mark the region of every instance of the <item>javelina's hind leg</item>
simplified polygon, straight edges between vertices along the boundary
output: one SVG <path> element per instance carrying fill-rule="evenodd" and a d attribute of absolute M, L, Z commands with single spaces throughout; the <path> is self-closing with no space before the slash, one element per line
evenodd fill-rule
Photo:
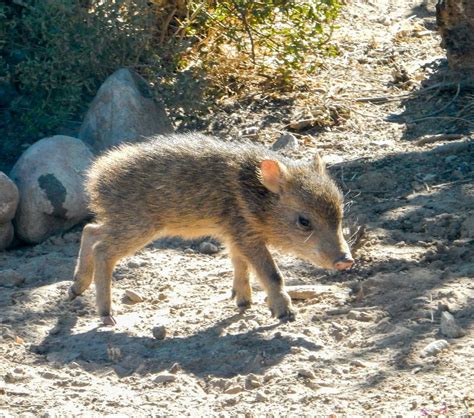
<path fill-rule="evenodd" d="M 116 321 L 112 316 L 112 297 L 111 293 L 112 275 L 115 266 L 118 261 L 124 257 L 133 253 L 142 248 L 154 238 L 152 231 L 133 225 L 126 226 L 120 225 L 115 225 L 106 230 L 105 226 L 98 241 L 93 248 L 94 272 L 93 276 L 96 288 L 96 296 L 98 312 L 102 320 L 105 325 L 115 325 Z"/>
<path fill-rule="evenodd" d="M 249 307 L 252 301 L 252 294 L 250 285 L 249 280 L 249 268 L 247 263 L 245 259 L 240 255 L 232 254 L 232 262 L 234 269 L 234 277 L 232 293 L 232 298 L 235 298 L 237 306 L 241 309 L 244 309 Z"/>
<path fill-rule="evenodd" d="M 114 254 L 111 250 L 111 246 L 105 242 L 101 241 L 95 245 L 93 250 L 94 264 L 94 280 L 96 288 L 96 297 L 98 312 L 102 320 L 105 325 L 115 325 L 116 321 L 112 316 L 112 300 L 111 293 L 112 275 L 116 262 L 121 258 L 118 254 Z"/>
<path fill-rule="evenodd" d="M 74 284 L 70 287 L 68 292 L 70 301 L 83 293 L 90 285 L 92 281 L 94 269 L 93 258 L 92 253 L 94 244 L 96 243 L 100 232 L 101 226 L 96 224 L 89 224 L 84 227 L 82 234 L 80 249 L 74 274 Z"/>

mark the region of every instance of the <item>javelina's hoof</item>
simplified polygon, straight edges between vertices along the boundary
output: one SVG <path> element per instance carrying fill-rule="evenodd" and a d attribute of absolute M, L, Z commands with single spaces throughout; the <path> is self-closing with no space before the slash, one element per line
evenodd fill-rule
<path fill-rule="evenodd" d="M 251 298 L 251 294 L 250 297 L 245 295 L 238 295 L 234 288 L 233 290 L 232 288 L 231 299 L 235 299 L 237 307 L 241 313 L 250 307 L 252 303 Z"/>
<path fill-rule="evenodd" d="M 106 315 L 108 316 L 102 316 L 101 318 L 103 325 L 110 326 L 115 326 L 116 324 L 116 320 L 110 315 Z"/>
<path fill-rule="evenodd" d="M 77 295 L 73 289 L 73 286 L 71 286 L 68 290 L 68 299 L 69 301 L 73 301 L 78 295 L 79 297 L 78 293 Z"/>
<path fill-rule="evenodd" d="M 268 302 L 271 313 L 273 317 L 276 317 L 282 321 L 295 321 L 295 313 L 292 308 L 290 296 L 286 292 L 282 292 L 272 297 L 268 296 Z"/>
<path fill-rule="evenodd" d="M 296 315 L 294 311 L 292 310 L 288 310 L 288 311 L 278 317 L 279 320 L 283 322 L 291 322 L 295 321 Z"/>

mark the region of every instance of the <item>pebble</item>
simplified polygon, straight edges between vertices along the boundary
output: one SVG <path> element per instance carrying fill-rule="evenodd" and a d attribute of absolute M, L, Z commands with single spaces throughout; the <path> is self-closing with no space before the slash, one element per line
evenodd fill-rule
<path fill-rule="evenodd" d="M 240 393 L 244 390 L 242 386 L 238 385 L 232 385 L 223 392 L 226 394 L 236 394 Z"/>
<path fill-rule="evenodd" d="M 449 343 L 446 340 L 442 339 L 441 340 L 437 340 L 428 344 L 421 352 L 421 357 L 434 356 L 438 354 L 443 350 L 449 347 Z"/>
<path fill-rule="evenodd" d="M 246 389 L 254 389 L 262 386 L 262 383 L 259 377 L 252 373 L 248 375 L 245 381 L 245 385 Z"/>
<path fill-rule="evenodd" d="M 8 269 L 0 271 L 0 286 L 11 288 L 16 286 L 20 286 L 23 282 L 24 284 L 25 278 L 21 274 L 14 270 L 10 269 Z"/>
<path fill-rule="evenodd" d="M 257 136 L 259 131 L 259 128 L 255 126 L 251 126 L 251 127 L 244 128 L 241 132 L 241 136 L 249 138 L 252 138 Z"/>
<path fill-rule="evenodd" d="M 316 376 L 315 375 L 312 370 L 306 369 L 302 369 L 304 368 L 300 369 L 299 369 L 297 373 L 298 376 L 310 379 L 315 379 Z"/>
<path fill-rule="evenodd" d="M 125 295 L 131 302 L 135 303 L 139 303 L 144 301 L 144 300 L 143 296 L 132 290 L 129 289 L 125 290 Z"/>
<path fill-rule="evenodd" d="M 456 321 L 454 317 L 450 312 L 444 311 L 441 315 L 440 330 L 441 334 L 449 338 L 458 338 L 462 337 L 466 335 L 466 331 L 459 326 Z"/>
<path fill-rule="evenodd" d="M 156 383 L 161 383 L 159 384 L 165 383 L 169 383 L 173 382 L 177 380 L 177 376 L 173 374 L 168 374 L 164 373 L 159 375 L 154 379 L 155 384 Z"/>
<path fill-rule="evenodd" d="M 258 391 L 255 398 L 255 402 L 267 402 L 268 400 L 268 399 L 263 393 L 259 392 Z"/>
<path fill-rule="evenodd" d="M 46 372 L 41 373 L 41 376 L 46 379 L 53 379 L 55 380 L 60 378 L 61 377 L 57 374 L 49 371 L 44 371 Z"/>
<path fill-rule="evenodd" d="M 22 369 L 18 368 L 17 368 L 12 371 L 7 373 L 4 377 L 4 381 L 7 383 L 16 383 L 29 380 L 30 376 L 25 373 Z"/>
<path fill-rule="evenodd" d="M 304 285 L 300 286 L 289 286 L 286 288 L 287 292 L 291 298 L 291 299 L 296 300 L 301 300 L 312 299 L 321 296 L 322 292 L 321 287 L 314 286 L 310 285 Z"/>
<path fill-rule="evenodd" d="M 180 364 L 178 363 L 174 363 L 170 368 L 170 373 L 175 374 L 182 370 Z"/>
<path fill-rule="evenodd" d="M 359 321 L 365 322 L 369 322 L 374 318 L 368 312 L 351 310 L 348 314 L 347 317 L 349 319 L 353 319 Z"/>
<path fill-rule="evenodd" d="M 158 325 L 160 326 L 155 326 L 152 331 L 152 333 L 155 339 L 162 340 L 166 337 L 166 327 L 162 325 Z"/>
<path fill-rule="evenodd" d="M 274 151 L 278 151 L 284 149 L 291 149 L 296 150 L 299 146 L 297 138 L 293 135 L 289 133 L 285 133 L 280 136 L 274 143 L 270 148 Z"/>
<path fill-rule="evenodd" d="M 199 252 L 203 254 L 211 255 L 216 253 L 219 252 L 219 248 L 214 244 L 210 242 L 206 241 L 204 241 L 199 244 Z"/>

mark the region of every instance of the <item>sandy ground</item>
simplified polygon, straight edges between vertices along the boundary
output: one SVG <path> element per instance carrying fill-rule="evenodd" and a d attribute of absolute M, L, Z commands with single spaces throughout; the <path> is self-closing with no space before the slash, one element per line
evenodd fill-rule
<path fill-rule="evenodd" d="M 439 80 L 448 74 L 437 34 L 430 2 L 388 1 L 353 1 L 346 6 L 336 37 L 342 53 L 329 61 L 319 76 L 328 80 L 319 91 L 308 90 L 308 95 L 324 94 L 329 105 L 348 110 L 349 116 L 339 125 L 297 133 L 301 148 L 287 152 L 297 158 L 305 158 L 319 148 L 346 195 L 349 225 L 367 227 L 355 255 L 358 263 L 350 271 L 330 273 L 283 254 L 274 253 L 289 287 L 308 286 L 316 292 L 309 298 L 294 302 L 298 313 L 296 322 L 282 324 L 270 317 L 261 288 L 254 282 L 255 304 L 242 314 L 229 299 L 232 279 L 231 265 L 224 248 L 211 255 L 200 253 L 198 244 L 157 242 L 119 264 L 113 277 L 117 327 L 100 327 L 95 311 L 93 289 L 71 303 L 65 301 L 80 241 L 81 227 L 34 247 L 21 247 L 0 255 L 0 416 L 111 415 L 280 415 L 392 415 L 409 416 L 474 414 L 474 281 L 474 223 L 473 146 L 469 126 L 448 115 L 465 110 L 470 96 L 450 91 L 436 91 L 381 103 L 353 101 L 355 97 L 394 96 L 418 91 L 422 83 Z M 284 126 L 282 120 L 305 109 L 270 104 L 273 119 L 267 119 L 269 107 L 236 107 L 230 129 L 226 131 L 210 126 L 208 130 L 224 137 L 235 136 L 248 126 L 258 126 L 263 143 Z M 442 312 L 450 312 L 463 330 L 458 338 L 448 338 L 439 331 Z M 438 141 L 419 145 L 416 141 L 433 133 L 462 133 L 455 141 Z M 425 346 L 439 339 L 447 341 L 441 352 L 425 356 Z M 134 304 L 124 295 L 127 289 L 139 293 L 145 300 Z M 153 328 L 166 331 L 166 338 L 155 338 Z M 229 113 L 213 116 L 224 125 Z"/>

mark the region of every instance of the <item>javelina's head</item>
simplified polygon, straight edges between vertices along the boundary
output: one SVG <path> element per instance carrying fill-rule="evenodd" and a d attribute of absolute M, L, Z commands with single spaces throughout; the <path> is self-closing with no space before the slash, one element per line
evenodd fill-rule
<path fill-rule="evenodd" d="M 324 268 L 342 270 L 351 267 L 354 262 L 348 245 L 342 234 L 343 201 L 341 192 L 326 172 L 324 163 L 317 154 L 312 162 L 304 164 L 289 165 L 273 160 L 265 160 L 260 163 L 260 180 L 265 187 L 277 196 L 268 214 L 266 225 L 270 244 L 285 251 L 292 253 Z"/>

